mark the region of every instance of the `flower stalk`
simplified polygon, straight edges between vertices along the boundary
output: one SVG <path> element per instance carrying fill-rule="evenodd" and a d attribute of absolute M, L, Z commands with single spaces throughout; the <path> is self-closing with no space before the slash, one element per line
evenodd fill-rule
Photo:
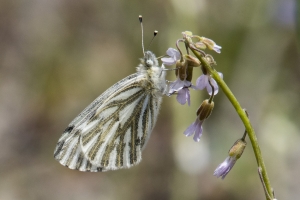
<path fill-rule="evenodd" d="M 229 88 L 222 78 L 219 75 L 217 71 L 213 69 L 204 57 L 201 55 L 192 47 L 194 45 L 189 45 L 189 47 L 193 53 L 200 61 L 202 65 L 209 73 L 212 77 L 218 84 L 233 106 L 241 119 L 244 125 L 251 143 L 256 159 L 258 167 L 262 170 L 261 171 L 262 178 L 269 196 L 266 195 L 266 198 L 269 199 L 269 197 L 274 198 L 270 182 L 267 173 L 266 169 L 260 148 L 257 139 L 255 132 L 253 128 L 247 115 L 241 106 L 238 101 Z M 184 41 L 190 44 L 190 41 L 186 40 Z"/>

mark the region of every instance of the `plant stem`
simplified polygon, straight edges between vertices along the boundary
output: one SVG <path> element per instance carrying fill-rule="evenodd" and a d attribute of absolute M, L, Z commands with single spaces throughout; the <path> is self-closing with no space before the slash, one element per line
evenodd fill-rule
<path fill-rule="evenodd" d="M 194 49 L 190 48 L 191 50 L 195 55 L 201 62 L 201 63 L 207 70 L 216 81 L 227 97 L 237 112 L 242 121 L 243 122 L 252 146 L 256 159 L 258 167 L 260 167 L 263 180 L 266 187 L 267 191 L 271 198 L 273 198 L 272 188 L 268 177 L 266 168 L 263 159 L 260 148 L 258 144 L 257 138 L 254 130 L 247 115 L 233 94 L 227 85 L 224 81 L 219 75 L 216 70 L 213 69 L 202 55 L 201 55 L 196 51 Z M 267 200 L 268 199 L 270 198 L 266 196 Z"/>

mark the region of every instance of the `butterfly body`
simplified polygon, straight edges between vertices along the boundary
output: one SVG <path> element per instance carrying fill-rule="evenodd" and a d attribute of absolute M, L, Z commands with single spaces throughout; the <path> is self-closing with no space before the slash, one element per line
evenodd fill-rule
<path fill-rule="evenodd" d="M 113 170 L 130 167 L 137 164 L 141 161 L 141 152 L 143 148 L 148 140 L 156 121 L 163 95 L 165 92 L 166 87 L 164 66 L 159 67 L 158 62 L 153 52 L 147 51 L 139 66 L 137 68 L 137 73 L 131 75 L 119 81 L 104 92 L 76 117 L 68 126 L 59 140 L 54 153 L 54 157 L 63 165 L 73 169 L 92 172 Z"/>

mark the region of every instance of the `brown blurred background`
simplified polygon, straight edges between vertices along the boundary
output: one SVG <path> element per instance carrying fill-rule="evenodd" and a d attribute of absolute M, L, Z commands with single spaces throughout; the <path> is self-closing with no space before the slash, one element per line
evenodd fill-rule
<path fill-rule="evenodd" d="M 27 0 L 0 1 L 0 199 L 6 200 L 101 199 L 109 200 L 170 199 L 174 200 L 191 199 L 216 200 L 223 199 L 264 199 L 262 187 L 257 174 L 257 166 L 249 140 L 248 145 L 242 157 L 223 181 L 213 176 L 214 169 L 227 157 L 227 152 L 236 139 L 241 137 L 244 130 L 241 122 L 228 100 L 221 91 L 215 98 L 215 108 L 211 116 L 204 124 L 204 132 L 200 142 L 196 143 L 190 138 L 186 138 L 182 133 L 195 119 L 195 113 L 202 100 L 208 97 L 206 91 L 191 91 L 192 103 L 191 107 L 178 105 L 175 96 L 165 97 L 156 127 L 143 154 L 143 161 L 139 165 L 129 169 L 102 173 L 85 173 L 71 170 L 60 165 L 53 157 L 54 148 L 62 132 L 75 116 L 107 88 L 124 77 L 134 72 L 142 55 L 140 26 L 137 15 L 142 14 L 144 18 L 145 46 L 149 45 L 154 29 L 160 32 L 149 49 L 159 56 L 164 55 L 168 47 L 175 47 L 175 41 L 180 38 L 182 31 L 189 30 L 196 34 L 210 38 L 222 47 L 222 54 L 211 52 L 217 63 L 216 69 L 224 73 L 224 79 L 238 99 L 243 107 L 247 108 L 258 138 L 268 171 L 269 177 L 278 199 L 298 199 L 300 195 L 300 138 L 299 129 L 300 93 L 299 28 L 297 24 L 297 0 L 279 0 L 275 1 L 259 0 L 248 1 L 226 0 L 221 1 L 213 0 L 165 0 L 140 1 L 134 0 Z M 169 80 L 176 79 L 172 71 L 168 75 Z M 196 70 L 194 81 L 201 74 L 200 70 Z"/>

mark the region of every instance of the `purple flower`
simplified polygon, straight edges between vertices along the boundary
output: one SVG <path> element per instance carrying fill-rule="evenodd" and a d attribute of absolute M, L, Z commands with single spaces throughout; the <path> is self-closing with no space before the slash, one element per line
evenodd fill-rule
<path fill-rule="evenodd" d="M 180 60 L 181 56 L 178 50 L 177 50 L 173 48 L 169 48 L 166 52 L 169 57 L 167 58 L 163 57 L 165 58 L 161 58 L 161 61 L 164 63 L 162 64 L 169 66 L 167 65 L 172 65 L 176 63 L 177 60 Z"/>
<path fill-rule="evenodd" d="M 183 88 L 186 87 L 190 87 L 192 85 L 191 82 L 185 80 L 185 81 L 180 80 L 178 76 L 177 79 L 177 80 L 171 83 L 169 87 L 169 95 L 173 94 L 173 93 L 177 92 Z"/>
<path fill-rule="evenodd" d="M 196 81 L 196 87 L 201 90 L 205 88 L 206 88 L 208 93 L 210 94 L 208 95 L 212 95 L 212 88 L 210 84 L 209 83 L 209 79 L 214 88 L 214 94 L 215 96 L 218 92 L 218 86 L 215 80 L 208 75 L 204 75 L 204 74 L 200 76 Z M 221 78 L 223 78 L 223 74 L 219 72 L 218 72 Z"/>
<path fill-rule="evenodd" d="M 201 135 L 202 137 L 202 130 L 203 132 L 202 124 L 204 120 L 202 121 L 200 121 L 198 117 L 197 117 L 196 121 L 189 126 L 184 132 L 184 135 L 188 137 L 189 136 L 193 135 L 194 133 L 194 137 L 193 138 L 195 142 L 199 142 L 200 140 Z"/>
<path fill-rule="evenodd" d="M 176 98 L 178 102 L 182 105 L 184 105 L 186 102 L 187 100 L 189 107 L 190 105 L 190 93 L 188 88 L 182 88 L 182 89 L 178 91 L 177 98 Z"/>
<path fill-rule="evenodd" d="M 187 101 L 189 106 L 190 104 L 190 95 L 189 88 L 197 89 L 196 87 L 192 85 L 190 81 L 185 80 L 183 81 L 178 78 L 177 79 L 177 80 L 171 83 L 169 87 L 169 91 L 168 94 L 169 96 L 177 92 L 177 101 L 182 105 L 184 105 Z"/>
<path fill-rule="evenodd" d="M 222 177 L 223 180 L 233 167 L 236 162 L 242 155 L 247 143 L 246 142 L 243 137 L 242 139 L 238 139 L 231 148 L 228 153 L 229 155 L 225 160 L 224 162 L 220 164 L 214 172 L 214 175 L 218 177 Z"/>
<path fill-rule="evenodd" d="M 203 122 L 209 117 L 214 107 L 214 102 L 209 100 L 210 99 L 205 99 L 207 100 L 204 100 L 198 109 L 196 113 L 197 115 L 197 117 L 194 123 L 193 123 L 184 131 L 184 135 L 188 137 L 194 134 L 194 136 L 193 138 L 195 142 L 199 142 L 202 135 L 203 128 L 202 127 Z"/>
<path fill-rule="evenodd" d="M 216 44 L 214 44 L 212 48 L 212 50 L 213 50 L 218 53 L 221 53 L 221 49 L 222 47 Z"/>
<path fill-rule="evenodd" d="M 228 156 L 223 163 L 220 164 L 214 172 L 214 176 L 216 176 L 218 178 L 222 176 L 222 178 L 223 180 L 230 171 L 236 162 L 237 159 L 236 156 Z"/>
<path fill-rule="evenodd" d="M 177 79 L 177 80 L 171 83 L 169 87 L 169 96 L 175 93 L 176 92 L 178 92 L 177 96 L 177 100 L 180 104 L 184 105 L 188 100 L 188 105 L 190 105 L 190 93 L 188 88 L 192 86 L 191 82 L 184 80 L 186 81 L 183 81 L 178 78 Z"/>

